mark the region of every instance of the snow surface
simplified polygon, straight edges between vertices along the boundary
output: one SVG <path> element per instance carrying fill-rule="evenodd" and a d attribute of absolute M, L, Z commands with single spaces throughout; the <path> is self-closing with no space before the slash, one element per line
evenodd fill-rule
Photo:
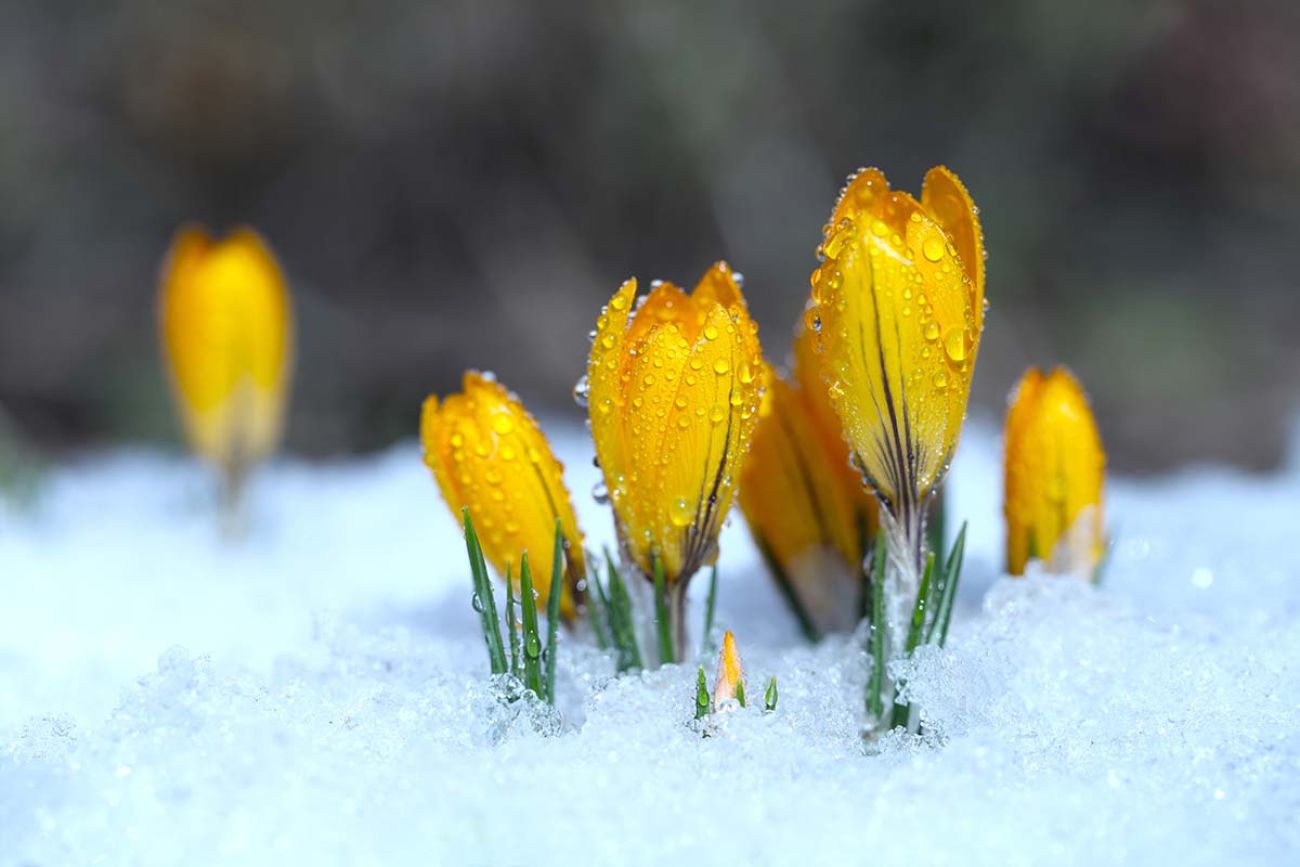
<path fill-rule="evenodd" d="M 771 673 L 779 675 L 780 707 L 767 717 L 755 708 L 722 716 L 707 739 L 691 723 L 695 665 L 615 678 L 610 658 L 570 640 L 560 660 L 560 711 L 496 701 L 473 611 L 461 540 L 412 444 L 375 458 L 322 465 L 283 460 L 256 480 L 252 536 L 233 548 L 218 540 L 204 472 L 177 456 L 116 452 L 57 469 L 32 513 L 0 515 L 0 863 L 7 865 L 153 864 L 831 864 L 1300 864 L 1300 449 L 1285 472 L 1263 479 L 1207 468 L 1156 481 L 1111 480 L 1107 517 L 1119 540 L 1101 589 L 1054 577 L 1002 578 L 997 442 L 988 425 L 970 425 L 951 480 L 951 515 L 972 522 L 966 572 L 948 649 L 920 654 L 907 677 L 935 735 L 925 740 L 891 735 L 867 751 L 860 737 L 866 654 L 848 637 L 806 647 L 761 568 L 738 517 L 724 533 L 718 623 L 736 631 L 754 695 Z M 610 540 L 610 520 L 586 495 L 595 480 L 588 446 L 575 428 L 557 438 L 591 543 Z"/>

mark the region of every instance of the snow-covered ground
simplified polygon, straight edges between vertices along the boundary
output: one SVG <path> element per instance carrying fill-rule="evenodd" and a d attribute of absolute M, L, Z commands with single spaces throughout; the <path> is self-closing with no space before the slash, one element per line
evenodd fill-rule
<path fill-rule="evenodd" d="M 950 485 L 952 516 L 972 526 L 966 572 L 949 649 L 920 657 L 909 681 L 936 735 L 926 742 L 890 736 L 868 755 L 859 736 L 866 657 L 849 638 L 805 646 L 759 565 L 738 516 L 724 534 L 718 624 L 736 630 L 753 694 L 771 673 L 780 677 L 779 710 L 730 713 L 708 739 L 691 728 L 695 665 L 615 678 L 608 658 L 571 640 L 560 659 L 560 723 L 537 709 L 494 701 L 457 530 L 411 444 L 375 458 L 325 465 L 280 461 L 255 482 L 252 535 L 235 548 L 218 541 L 205 476 L 187 460 L 153 453 L 107 454 L 57 469 L 31 514 L 0 516 L 0 862 L 6 865 L 401 864 L 1226 864 L 1300 864 L 1300 448 L 1283 474 L 1261 479 L 1207 468 L 1156 481 L 1111 480 L 1107 515 L 1119 541 L 1101 589 L 1058 578 L 1001 579 L 1000 477 L 993 429 L 977 423 L 968 429 Z M 594 480 L 589 448 L 576 429 L 557 438 L 591 543 L 608 541 L 611 521 L 587 496 Z"/>

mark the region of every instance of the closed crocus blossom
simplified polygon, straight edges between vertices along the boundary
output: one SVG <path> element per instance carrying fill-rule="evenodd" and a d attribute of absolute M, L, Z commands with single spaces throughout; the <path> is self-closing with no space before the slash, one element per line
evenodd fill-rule
<path fill-rule="evenodd" d="M 852 452 L 881 501 L 893 544 L 914 580 L 924 557 L 923 517 L 926 498 L 936 489 L 950 462 L 964 418 L 984 314 L 984 258 L 981 233 L 974 204 L 956 176 L 941 166 L 927 172 L 920 199 L 890 188 L 883 174 L 874 168 L 861 171 L 846 186 L 825 229 L 821 264 L 812 275 L 813 294 L 807 320 L 817 335 L 831 400 L 842 422 Z"/>
<path fill-rule="evenodd" d="M 432 471 L 447 504 L 458 522 L 463 508 L 469 509 L 485 556 L 500 575 L 513 574 L 517 581 L 522 552 L 528 551 L 534 589 L 543 608 L 551 591 L 556 520 L 560 521 L 564 551 L 564 579 L 560 610 L 565 620 L 571 620 L 577 609 L 579 583 L 586 577 L 581 535 L 568 491 L 563 482 L 563 465 L 556 459 L 538 425 L 519 400 L 491 376 L 470 370 L 463 377 L 463 390 L 440 401 L 432 395 L 424 402 L 420 430 L 425 462 Z"/>
<path fill-rule="evenodd" d="M 1058 367 L 1045 377 L 1037 368 L 1029 368 L 1012 395 L 1006 421 L 1005 442 L 1005 515 L 1007 528 L 1006 551 L 1008 573 L 1021 575 L 1030 559 L 1042 560 L 1047 571 L 1094 576 L 1104 554 L 1103 499 L 1105 456 L 1094 417 L 1080 383 L 1066 370 Z"/>
<path fill-rule="evenodd" d="M 853 466 L 839 420 L 831 406 L 818 369 L 810 332 L 803 331 L 796 337 L 794 375 L 786 379 L 770 375 L 767 399 L 740 482 L 739 503 L 757 544 L 810 639 L 827 632 L 851 629 L 860 617 L 865 586 L 863 567 L 867 540 L 875 537 L 878 505 Z"/>
<path fill-rule="evenodd" d="M 281 436 L 292 363 L 293 321 L 290 297 L 282 271 L 262 238 L 249 228 L 239 228 L 218 241 L 201 228 L 189 226 L 178 231 L 163 268 L 159 302 L 159 318 L 163 352 L 173 391 L 192 447 L 221 470 L 232 503 L 249 469 L 275 451 Z"/>
<path fill-rule="evenodd" d="M 711 267 L 690 295 L 670 283 L 656 283 L 640 305 L 635 305 L 637 281 L 629 280 L 616 292 L 599 317 L 588 365 L 589 411 L 596 454 L 604 474 L 625 559 L 650 578 L 658 559 L 672 593 L 670 618 L 679 652 L 684 644 L 681 610 L 686 582 L 701 565 L 714 561 L 718 531 L 729 507 L 758 416 L 766 376 L 755 323 L 750 318 L 734 273 L 724 262 Z"/>

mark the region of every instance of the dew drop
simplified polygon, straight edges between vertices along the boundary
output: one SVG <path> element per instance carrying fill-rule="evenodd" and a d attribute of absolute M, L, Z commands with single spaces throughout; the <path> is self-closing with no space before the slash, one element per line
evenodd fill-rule
<path fill-rule="evenodd" d="M 577 382 L 573 389 L 573 397 L 578 406 L 583 407 L 587 407 L 590 392 L 590 388 L 588 376 L 584 374 Z"/>
<path fill-rule="evenodd" d="M 679 527 L 687 527 L 692 521 L 694 513 L 690 503 L 684 498 L 678 498 L 670 509 L 670 519 L 674 526 Z"/>
<path fill-rule="evenodd" d="M 926 259 L 932 262 L 938 262 L 944 257 L 944 242 L 933 234 L 925 239 L 922 245 L 922 251 Z"/>
<path fill-rule="evenodd" d="M 952 326 L 943 335 L 944 348 L 950 360 L 959 363 L 965 360 L 967 353 L 965 328 L 958 326 Z"/>

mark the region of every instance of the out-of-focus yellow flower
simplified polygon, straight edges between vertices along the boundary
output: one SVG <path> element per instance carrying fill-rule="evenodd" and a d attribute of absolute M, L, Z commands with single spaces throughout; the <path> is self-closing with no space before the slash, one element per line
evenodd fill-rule
<path fill-rule="evenodd" d="M 719 657 L 714 689 L 712 696 L 714 711 L 721 709 L 726 702 L 740 699 L 743 705 L 743 669 L 733 633 L 728 630 L 724 635 L 722 648 Z"/>
<path fill-rule="evenodd" d="M 1077 381 L 1067 370 L 1058 367 L 1045 377 L 1037 368 L 1029 368 L 1012 395 L 1006 420 L 1005 443 L 1005 501 L 1007 570 L 1010 574 L 1022 575 L 1030 558 L 1043 560 L 1048 571 L 1093 576 L 1104 554 L 1103 495 L 1105 456 L 1097 427 L 1085 394 Z"/>
<path fill-rule="evenodd" d="M 739 503 L 758 546 L 763 552 L 811 638 L 829 631 L 851 629 L 859 618 L 865 583 L 863 565 L 867 540 L 874 539 L 877 527 L 877 502 L 852 464 L 839 419 L 830 403 L 814 353 L 812 333 L 802 329 L 795 339 L 794 376 L 788 379 L 770 375 L 768 396 L 740 482 Z"/>
<path fill-rule="evenodd" d="M 187 225 L 177 233 L 163 267 L 159 300 L 160 331 L 164 357 L 186 432 L 194 449 L 221 469 L 233 497 L 249 468 L 272 453 L 280 440 L 292 364 L 293 316 L 286 281 L 272 253 L 259 235 L 249 228 L 239 228 L 218 241 L 201 228 Z"/>
<path fill-rule="evenodd" d="M 519 400 L 491 376 L 470 370 L 464 374 L 462 392 L 448 396 L 441 402 L 434 396 L 427 397 L 421 415 L 421 435 L 425 463 L 433 472 L 444 498 L 458 522 L 463 508 L 468 507 L 485 556 L 503 577 L 509 564 L 517 582 L 521 552 L 528 551 L 534 587 L 543 608 L 550 594 L 556 519 L 560 521 L 564 541 L 565 569 L 561 611 L 567 621 L 575 615 L 579 584 L 585 577 L 583 539 L 563 476 L 563 465 L 556 459 L 538 425 Z"/>
<path fill-rule="evenodd" d="M 667 582 L 683 587 L 693 572 L 715 558 L 717 535 L 732 498 L 757 420 L 766 377 L 756 325 L 750 318 L 734 273 L 721 261 L 711 268 L 689 296 L 673 284 L 659 282 L 634 311 L 637 282 L 631 278 L 616 292 L 599 317 L 588 366 L 589 410 L 595 449 L 609 493 L 624 556 L 649 578 L 653 573 L 653 559 L 661 560 Z"/>
<path fill-rule="evenodd" d="M 925 498 L 936 488 L 950 462 L 963 420 L 982 327 L 984 308 L 984 253 L 976 208 L 955 174 L 938 166 L 927 172 L 920 201 L 903 191 L 891 190 L 884 175 L 876 169 L 862 170 L 845 187 L 824 233 L 821 264 L 812 275 L 813 292 L 806 322 L 817 333 L 831 400 L 841 418 L 853 453 L 919 564 L 922 548 L 920 533 Z"/>

